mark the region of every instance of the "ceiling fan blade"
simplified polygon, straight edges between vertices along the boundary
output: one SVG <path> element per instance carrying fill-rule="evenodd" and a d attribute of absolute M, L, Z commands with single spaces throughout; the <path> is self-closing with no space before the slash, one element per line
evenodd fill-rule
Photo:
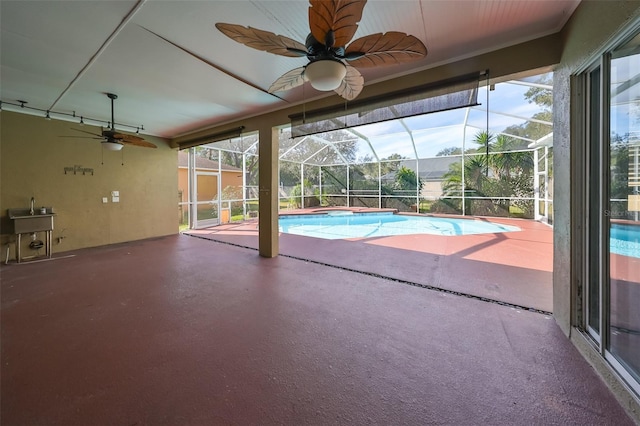
<path fill-rule="evenodd" d="M 215 23 L 216 28 L 233 40 L 252 48 L 287 57 L 301 57 L 306 56 L 307 51 L 305 45 L 287 37 L 270 32 L 240 25 L 224 23 Z"/>
<path fill-rule="evenodd" d="M 145 140 L 141 137 L 136 135 L 134 135 L 123 133 L 114 132 L 110 135 L 115 139 L 130 141 L 141 140 Z"/>
<path fill-rule="evenodd" d="M 354 41 L 347 47 L 345 55 L 348 59 L 350 55 L 358 58 L 349 61 L 350 65 L 357 67 L 368 67 L 399 64 L 414 61 L 422 58 L 427 55 L 427 50 L 424 44 L 416 37 L 399 32 L 388 32 L 383 34 L 379 33 L 366 36 L 358 39 Z"/>
<path fill-rule="evenodd" d="M 95 133 L 79 129 L 73 128 L 70 129 L 72 130 L 88 134 L 94 136 L 99 136 L 97 137 L 102 138 L 102 135 L 100 134 Z"/>
<path fill-rule="evenodd" d="M 354 67 L 346 64 L 347 72 L 341 84 L 335 91 L 339 95 L 345 99 L 350 101 L 354 99 L 359 95 L 363 88 L 364 84 L 364 79 L 360 72 Z"/>
<path fill-rule="evenodd" d="M 70 136 L 65 135 L 61 135 L 57 137 L 66 138 L 72 138 L 91 139 L 102 140 L 105 138 L 101 137 L 97 137 L 81 136 L 74 136 L 68 135 Z"/>
<path fill-rule="evenodd" d="M 317 41 L 328 47 L 344 47 L 352 39 L 356 32 L 358 27 L 358 23 L 361 19 L 366 0 L 335 0 L 331 1 L 323 0 L 310 0 L 311 7 L 309 9 L 309 22 L 311 33 Z"/>
<path fill-rule="evenodd" d="M 284 91 L 297 87 L 305 83 L 304 74 L 304 67 L 299 67 L 287 72 L 276 80 L 268 89 L 269 93 L 273 92 Z"/>
<path fill-rule="evenodd" d="M 158 147 L 154 144 L 150 142 L 146 141 L 142 139 L 129 139 L 131 140 L 123 139 L 116 139 L 116 142 L 119 143 L 126 145 L 130 145 L 134 146 L 152 148 L 156 148 Z"/>

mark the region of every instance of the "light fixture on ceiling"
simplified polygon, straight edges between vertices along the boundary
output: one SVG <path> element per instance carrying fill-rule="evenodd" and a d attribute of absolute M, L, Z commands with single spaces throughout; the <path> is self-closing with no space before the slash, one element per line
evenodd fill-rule
<path fill-rule="evenodd" d="M 309 63 L 306 67 L 304 73 L 305 76 L 313 88 L 322 91 L 331 91 L 337 89 L 343 81 L 346 74 L 346 67 L 342 62 L 330 59 L 324 59 Z"/>
<path fill-rule="evenodd" d="M 106 149 L 112 151 L 118 151 L 122 150 L 123 146 L 124 145 L 116 142 L 112 142 L 106 141 L 107 142 L 102 142 L 102 146 Z"/>
<path fill-rule="evenodd" d="M 14 102 L 9 102 L 0 100 L 0 110 L 7 110 L 16 112 L 20 112 L 20 110 L 27 110 L 42 113 L 44 113 L 45 119 L 50 120 L 54 119 L 59 120 L 71 121 L 75 122 L 79 116 L 80 118 L 80 125 L 95 123 L 102 126 L 106 123 L 108 128 L 111 128 L 111 122 L 96 118 L 93 118 L 86 115 L 77 115 L 75 110 L 71 112 L 71 113 L 27 106 L 28 102 L 23 100 L 17 100 Z M 120 127 L 125 127 L 132 129 L 140 130 L 144 131 L 144 125 L 135 125 L 120 123 L 116 123 Z M 85 117 L 87 121 L 85 123 Z"/>

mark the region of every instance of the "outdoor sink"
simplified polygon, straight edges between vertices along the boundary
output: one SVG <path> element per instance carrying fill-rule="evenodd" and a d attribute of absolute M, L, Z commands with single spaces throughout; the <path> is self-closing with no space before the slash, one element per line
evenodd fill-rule
<path fill-rule="evenodd" d="M 50 206 L 49 207 L 44 209 L 46 213 L 42 214 L 40 208 L 35 209 L 34 215 L 30 215 L 30 208 L 14 209 L 8 209 L 8 215 L 14 226 L 14 234 L 22 234 L 53 230 L 53 218 L 55 214 Z"/>

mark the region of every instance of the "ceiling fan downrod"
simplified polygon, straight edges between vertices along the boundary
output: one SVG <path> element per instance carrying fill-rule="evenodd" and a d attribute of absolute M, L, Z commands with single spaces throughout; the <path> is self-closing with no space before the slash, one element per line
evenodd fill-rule
<path fill-rule="evenodd" d="M 115 131 L 115 127 L 114 110 L 114 100 L 118 98 L 118 96 L 116 94 L 110 93 L 105 94 L 111 99 L 111 130 L 114 131 Z"/>

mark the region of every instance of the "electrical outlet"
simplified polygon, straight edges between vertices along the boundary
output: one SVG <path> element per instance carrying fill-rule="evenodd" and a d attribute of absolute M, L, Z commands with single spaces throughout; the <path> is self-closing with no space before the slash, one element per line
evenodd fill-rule
<path fill-rule="evenodd" d="M 111 194 L 112 197 L 119 197 L 119 191 L 115 190 L 117 191 L 112 191 Z"/>
<path fill-rule="evenodd" d="M 112 202 L 114 203 L 118 203 L 119 201 L 119 197 L 117 196 L 112 196 Z"/>
<path fill-rule="evenodd" d="M 107 202 L 108 204 L 108 197 L 102 197 L 102 203 L 106 204 Z"/>

